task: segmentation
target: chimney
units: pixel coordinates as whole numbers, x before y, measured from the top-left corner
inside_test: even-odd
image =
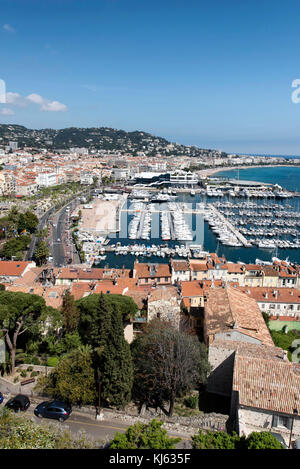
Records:
[[[265,292],[264,296],[267,300],[268,296],[268,292]]]

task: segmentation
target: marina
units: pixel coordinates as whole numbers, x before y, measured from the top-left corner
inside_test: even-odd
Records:
[[[145,188],[133,188],[128,195],[116,194],[111,200],[117,204],[117,210],[106,215],[111,218],[110,225],[118,227],[113,231],[99,234],[105,239],[91,239],[97,234],[89,229],[90,239],[83,239],[86,261],[97,266],[131,266],[137,257],[143,262],[167,262],[169,257],[180,258],[195,258],[204,256],[209,252],[216,252],[235,262],[254,262],[258,258],[268,262],[274,256],[299,262],[300,258],[300,214],[298,193],[284,189],[278,184],[274,185],[240,180],[240,184],[214,178],[210,183],[193,189],[167,188],[158,190],[153,187]],[[103,200],[97,203],[108,203],[104,193]],[[117,212],[118,218],[117,223],[112,221]],[[98,213],[103,213],[101,208]]]

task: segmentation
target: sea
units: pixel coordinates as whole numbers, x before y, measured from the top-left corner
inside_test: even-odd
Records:
[[[224,255],[227,261],[236,262],[255,263],[257,259],[264,261],[271,262],[273,257],[293,262],[300,263],[300,249],[279,249],[275,250],[259,248],[255,246],[250,248],[225,246],[220,243],[217,238],[201,215],[197,214],[187,214],[186,219],[194,235],[193,244],[201,244],[204,251],[215,252],[220,256]],[[251,168],[218,172],[213,176],[220,178],[236,179],[277,184],[285,189],[300,192],[300,167],[264,167],[260,168]],[[124,245],[143,244],[148,247],[154,244],[167,244],[159,238],[159,213],[152,213],[151,236],[150,241],[128,239],[127,228],[133,216],[125,210],[130,208],[133,201],[128,200],[121,215],[121,233],[109,235],[110,245],[118,243]],[[105,259],[94,267],[101,267],[132,268],[136,257],[130,254],[124,256],[107,253]],[[198,194],[194,196],[186,193],[178,195],[176,202],[186,203],[188,207],[195,209],[198,203],[226,200],[225,196],[217,199]],[[300,211],[300,196],[281,201],[277,199],[267,200],[263,199],[260,203],[278,203],[286,206],[288,210]],[[154,263],[168,263],[171,259],[154,256],[138,256],[139,262]],[[179,241],[169,241],[168,246],[182,245],[186,243]],[[157,204],[162,211],[167,204]],[[245,199],[238,199],[238,201],[245,201]],[[250,201],[257,201],[255,198]]]

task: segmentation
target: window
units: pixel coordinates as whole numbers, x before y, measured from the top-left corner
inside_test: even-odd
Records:
[[[281,415],[274,415],[273,418],[272,426],[275,427],[282,427],[287,429],[291,429],[291,427],[292,419],[287,416]]]
[[[165,282],[168,282],[168,277],[165,277]]]

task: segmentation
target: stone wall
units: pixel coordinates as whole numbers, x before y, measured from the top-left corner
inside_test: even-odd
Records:
[[[206,388],[208,392],[227,396],[231,396],[232,390],[233,371],[234,365],[234,358],[235,354],[234,350],[229,350],[226,348],[210,346],[208,359],[212,367],[212,370],[208,378]]]
[[[247,436],[254,431],[271,431],[276,433],[280,433],[284,439],[286,444],[289,445],[290,434],[290,430],[282,426],[274,427],[272,426],[273,422],[273,417],[275,413],[270,411],[259,409],[238,408],[239,434],[244,434]],[[294,420],[292,441],[300,437],[300,417],[294,418]]]
[[[160,317],[161,320],[170,321],[178,330],[180,326],[180,314],[181,308],[178,299],[175,297],[168,301],[161,299],[163,300],[151,301],[148,305],[147,320],[150,321],[155,318]]]

